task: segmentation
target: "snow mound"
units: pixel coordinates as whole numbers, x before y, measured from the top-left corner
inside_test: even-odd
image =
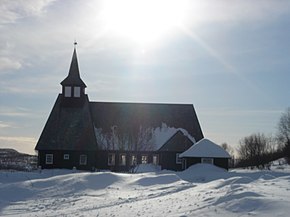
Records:
[[[226,172],[226,170],[224,169],[211,164],[202,163],[198,163],[198,164],[193,165],[188,168],[182,172],[187,173],[198,174],[202,173],[217,172]]]
[[[142,173],[155,172],[159,172],[161,171],[161,167],[159,165],[149,164],[140,164],[135,167],[133,172],[138,173]]]
[[[207,164],[197,164],[181,172],[166,171],[135,174],[124,174],[109,172],[86,172],[63,170],[44,170],[40,173],[8,172],[0,171],[0,216],[21,216],[25,217],[34,216],[127,216],[245,216],[288,216],[290,212],[290,186],[290,172],[285,171],[257,170],[248,170],[236,169],[228,172],[215,166]],[[148,169],[152,170],[152,165],[142,165],[143,171]]]
[[[157,176],[149,176],[143,177],[136,181],[135,184],[143,186],[161,185],[166,185],[174,183],[180,181],[182,181],[177,175],[173,174],[165,174],[161,175],[161,174]]]
[[[187,181],[194,182],[207,182],[229,176],[228,172],[224,169],[210,164],[204,164],[201,163],[193,165],[192,166],[183,171],[178,173],[179,177]]]

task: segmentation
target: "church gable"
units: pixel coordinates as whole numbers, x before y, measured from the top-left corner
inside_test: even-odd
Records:
[[[178,130],[163,146],[158,150],[161,151],[169,151],[182,152],[185,150],[186,150],[192,146],[192,145],[196,142],[192,140],[180,130]]]

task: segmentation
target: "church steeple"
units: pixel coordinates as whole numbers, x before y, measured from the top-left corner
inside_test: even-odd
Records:
[[[71,63],[68,75],[61,83],[61,85],[77,85],[85,88],[86,86],[86,85],[82,80],[80,77],[79,69],[78,64],[77,56],[76,51],[76,42],[73,44],[75,45],[74,49]]]
[[[78,98],[82,97],[85,93],[86,84],[83,82],[80,76],[79,70],[77,57],[76,48],[77,43],[75,41],[74,45],[74,49],[72,58],[68,75],[61,83],[62,87],[63,87],[62,90],[63,96],[68,98],[73,97]]]

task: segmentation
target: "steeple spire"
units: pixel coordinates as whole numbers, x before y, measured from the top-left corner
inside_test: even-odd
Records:
[[[75,40],[74,45],[74,49],[71,63],[68,75],[61,83],[61,85],[70,86],[79,86],[85,88],[86,86],[86,85],[82,80],[80,77],[79,69],[78,64],[77,56],[76,51],[76,47],[77,43]]]

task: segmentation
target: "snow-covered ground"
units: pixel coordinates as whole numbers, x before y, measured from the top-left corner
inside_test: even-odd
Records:
[[[132,174],[125,174],[106,172],[96,172],[92,173],[66,170],[44,170],[40,173],[34,172],[0,172],[0,216],[127,216],[216,216],[289,216],[290,210],[290,166],[279,166],[277,161],[271,171],[247,170],[233,170],[228,172],[211,165],[201,164],[193,166],[182,172],[160,171]]]

